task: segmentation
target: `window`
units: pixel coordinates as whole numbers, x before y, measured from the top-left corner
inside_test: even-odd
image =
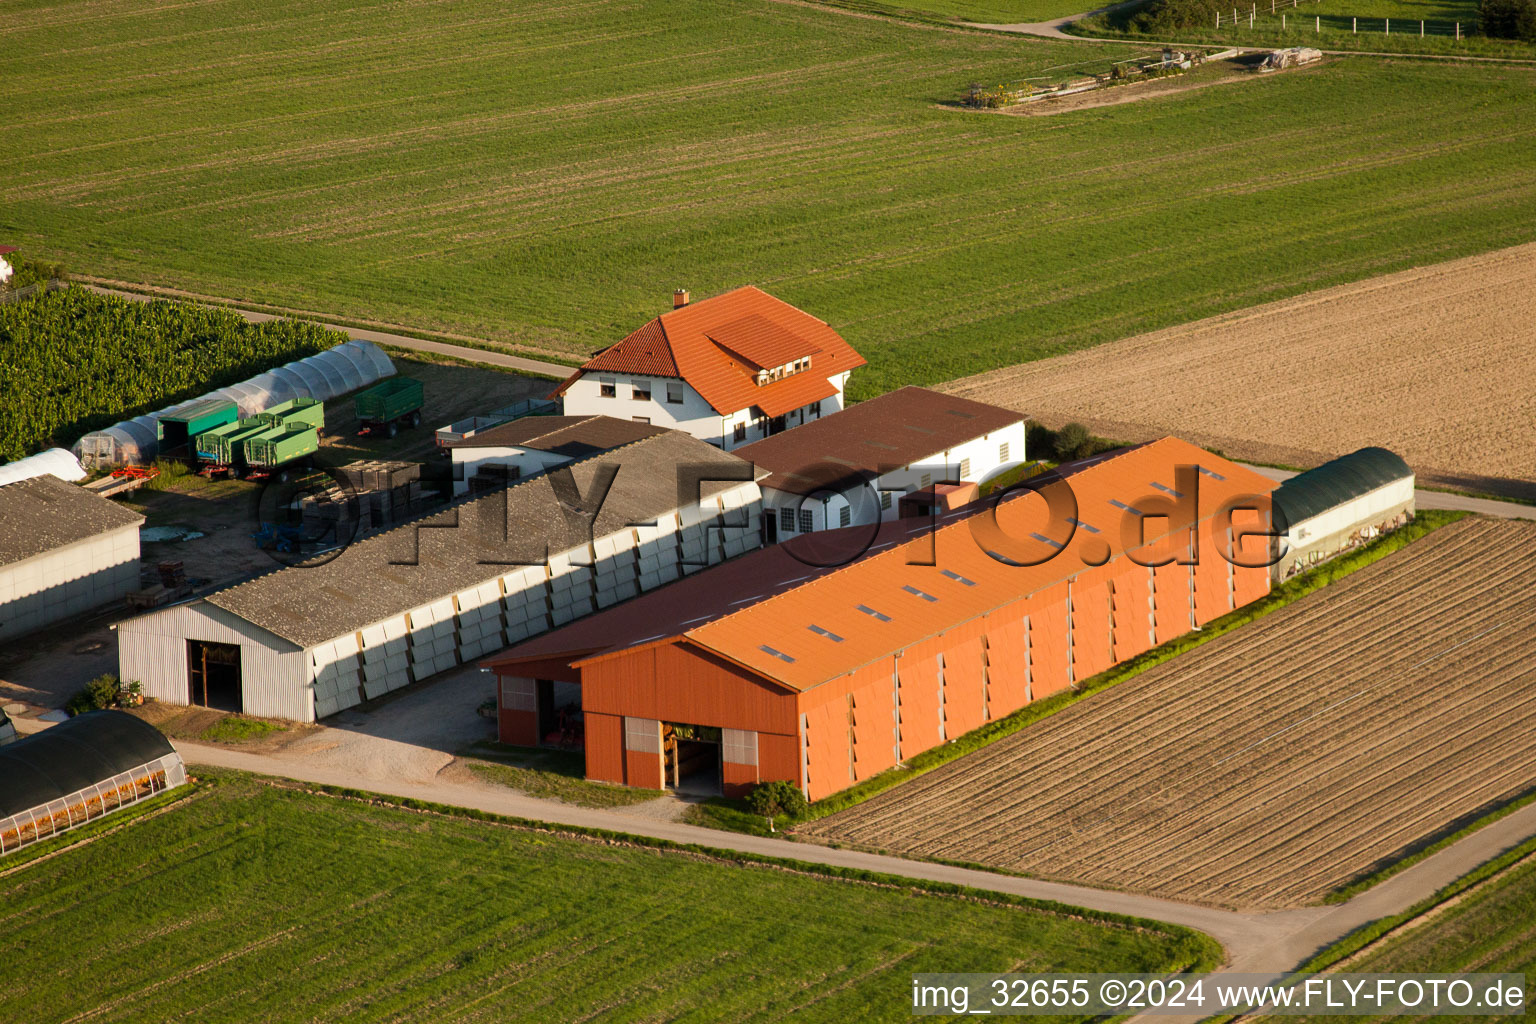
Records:
[[[681,382],[668,382],[666,385],[666,401],[670,404],[683,404],[684,400],[683,386]]]
[[[733,438],[734,443],[741,443],[745,442],[747,429],[745,423],[738,423],[734,425]]]
[[[809,414],[819,418],[821,415],[821,401],[818,400],[810,404],[809,409]]]
[[[845,505],[839,509],[839,527],[848,527],[851,523],[851,506]]]
[[[1009,461],[1010,457],[1010,445],[1007,441],[999,444],[999,453],[998,457],[1000,463],[1005,463]]]
[[[612,378],[600,378],[600,384],[599,395],[603,398],[616,398],[616,381]]]
[[[906,592],[918,597],[929,602],[936,602],[937,598],[911,585],[905,585],[901,588]]]
[[[651,382],[631,381],[632,393],[632,398],[637,401],[651,401]]]
[[[785,532],[794,532],[795,524],[795,510],[791,507],[783,507],[779,509],[779,525],[781,530]]]
[[[799,510],[799,531],[803,533],[813,532],[814,528],[814,523],[812,510],[808,508],[803,508]]]
[[[968,480],[971,475],[971,470],[972,466],[970,458],[968,457],[961,460],[959,466],[959,479],[962,481]]]
[[[889,510],[892,506],[892,499],[891,492],[882,490],[880,493],[880,506],[882,510]]]
[[[631,418],[634,422],[649,425],[651,421],[650,417],[635,416]]]

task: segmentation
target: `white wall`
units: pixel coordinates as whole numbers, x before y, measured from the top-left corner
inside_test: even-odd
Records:
[[[539,450],[510,446],[462,447],[451,447],[453,491],[456,496],[466,494],[469,489],[469,482],[484,466],[503,465],[518,468],[516,479],[522,479],[572,461],[569,457]]]
[[[591,371],[574,382],[563,396],[564,415],[605,415],[623,419],[644,418],[654,425],[682,430],[695,437],[728,450],[766,437],[766,420],[757,422],[748,408],[725,415],[718,414],[687,382],[682,382],[683,403],[677,404],[666,401],[667,382],[678,383],[678,379]],[[837,390],[836,395],[820,401],[821,415],[829,415],[843,408],[843,393],[849,374],[845,372],[827,379]],[[787,425],[793,427],[818,417],[809,414],[808,406],[786,414]],[[633,399],[633,387],[636,382],[652,386],[650,401]],[[602,382],[614,381],[616,393],[615,398],[603,398],[600,393]],[[735,441],[735,426],[746,424],[746,436],[741,442]]]
[[[1271,575],[1282,580],[1298,561],[1304,566],[1324,559],[1342,550],[1359,531],[1366,527],[1380,527],[1404,509],[1413,510],[1415,506],[1415,477],[1411,476],[1383,486],[1301,522],[1288,525],[1285,541],[1286,550],[1274,563]]]
[[[241,652],[242,709],[245,714],[303,721],[314,721],[314,707],[309,688],[305,684],[304,655],[299,647],[208,602],[198,601],[163,609],[119,623],[116,627],[120,679],[142,682],[145,696],[180,705],[189,704],[188,640],[239,645]]]
[[[15,638],[57,621],[81,615],[99,607],[122,601],[127,594],[139,588],[139,526],[135,524],[62,547],[0,568],[0,642]]]
[[[944,451],[937,452],[879,476],[872,487],[858,487],[839,494],[821,494],[811,498],[773,488],[770,480],[762,487],[765,512],[791,508],[795,510],[796,534],[799,530],[800,510],[810,510],[813,531],[842,526],[841,509],[849,508],[849,525],[869,525],[879,520],[888,521],[899,517],[899,496],[946,480],[982,483],[1026,461],[1024,425],[1022,421],[983,435]],[[879,496],[881,492],[889,494],[889,508],[882,509]],[[781,541],[794,533],[786,534],[781,515],[778,536]],[[1006,444],[1006,459],[1002,448]]]

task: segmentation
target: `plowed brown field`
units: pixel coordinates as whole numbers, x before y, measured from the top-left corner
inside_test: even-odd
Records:
[[[1536,777],[1536,524],[1470,519],[1450,526],[1302,600],[874,799],[804,828],[817,838],[993,866],[1040,876],[1243,908],[1303,906],[1467,816],[1530,788]]]
[[[1397,450],[1427,482],[1536,498],[1536,344],[1536,243],[1331,288],[1052,358],[952,381],[944,390],[1019,410],[1053,427],[1074,419],[1115,440],[1138,441],[1172,433],[1238,458],[1306,467],[1369,444]]]

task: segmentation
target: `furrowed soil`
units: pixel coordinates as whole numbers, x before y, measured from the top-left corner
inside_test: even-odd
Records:
[[[1530,325],[1536,317],[1536,248],[1533,244],[1334,287],[1073,353],[956,380],[943,389],[963,396],[1015,408],[1054,427],[1074,419],[1117,441],[1140,441],[1172,433],[1239,459],[1308,467],[1366,445],[1382,445],[1400,453],[1425,482],[1527,498],[1536,497],[1536,348],[1532,348]]]
[[[1536,786],[1536,525],[1470,518],[1449,526],[1342,581],[922,777],[800,830],[813,838],[979,864],[1044,877],[1247,909],[1303,906]]]

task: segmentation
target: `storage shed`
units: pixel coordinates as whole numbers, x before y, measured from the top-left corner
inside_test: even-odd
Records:
[[[1277,525],[1284,524],[1284,536],[1276,539],[1272,569],[1273,577],[1279,581],[1410,520],[1415,513],[1415,474],[1402,458],[1383,447],[1366,447],[1285,480],[1274,492]]]
[[[143,517],[107,499],[47,473],[0,486],[0,642],[7,641],[48,625],[120,601],[139,586],[139,529]]]
[[[223,400],[234,401],[240,417],[251,417],[278,404],[301,398],[326,401],[396,373],[393,364],[381,349],[366,340],[353,340],[328,350],[284,365],[200,397],[87,434],[75,443],[72,450],[82,463],[95,468],[151,462],[159,452],[162,418],[179,416],[207,408],[207,403]]]
[[[1269,479],[1176,439],[1166,438],[1032,481],[1066,504],[1048,515],[1042,497],[1028,490],[927,519],[900,519],[881,525],[873,546],[849,565],[829,566],[804,557],[811,546],[841,531],[814,534],[772,546],[520,645],[485,664],[498,674],[500,738],[527,746],[549,736],[560,685],[577,684],[587,778],[650,788],[696,785],[738,795],[762,780],[792,780],[811,800],[827,796],[1140,654],[1268,593]]]
[[[421,680],[758,546],[760,494],[749,464],[679,431],[664,431],[502,489],[469,497],[442,511],[352,545],[328,560],[283,569],[196,600],[118,624],[119,675],[143,682],[145,694],[167,702],[200,705],[310,722]]]
[[[187,778],[181,756],[155,727],[132,715],[113,709],[85,713],[0,748],[0,854],[8,853],[185,783]]]

